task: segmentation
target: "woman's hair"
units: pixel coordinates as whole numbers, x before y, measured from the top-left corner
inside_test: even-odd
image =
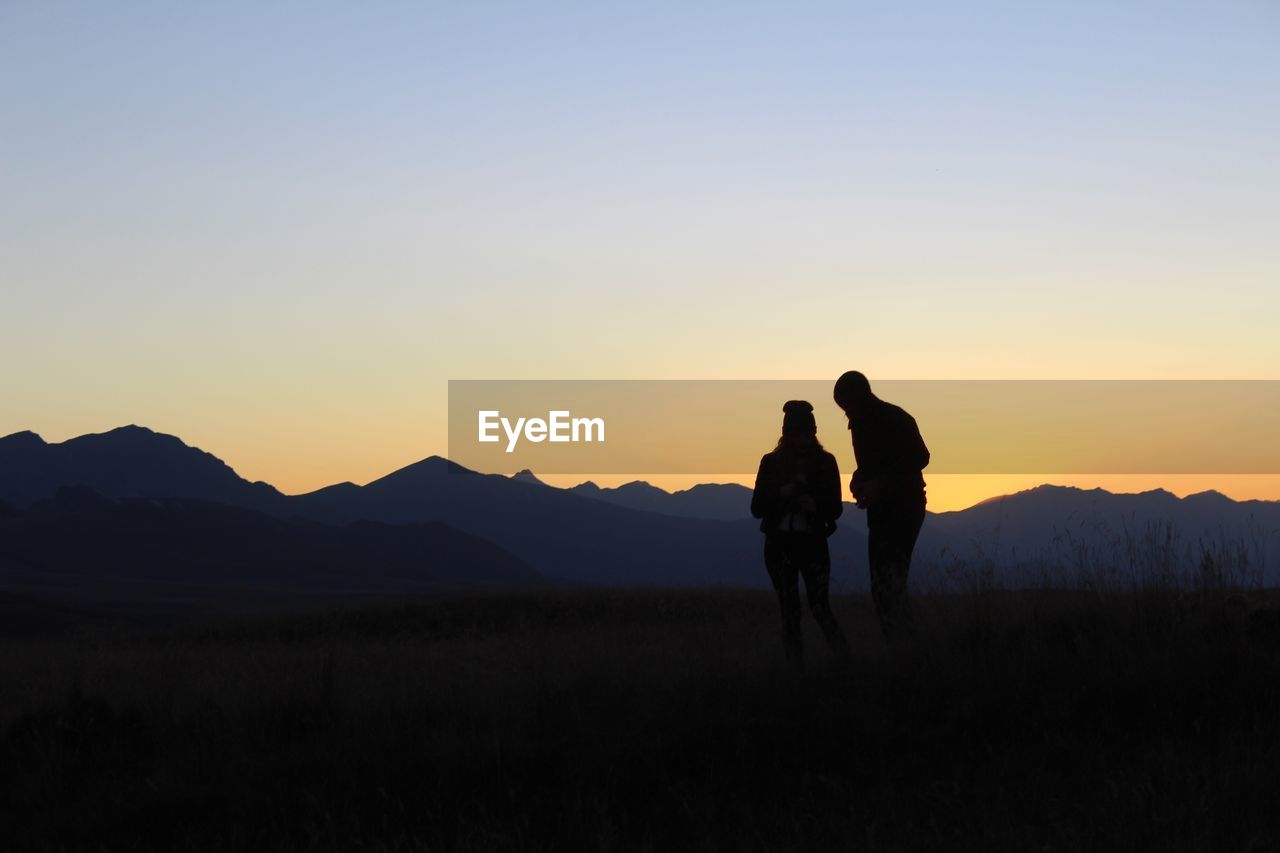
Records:
[[[823,450],[823,447],[815,434],[799,433],[791,433],[783,432],[774,449],[779,451],[790,450]]]
[[[816,422],[811,404],[802,400],[789,400],[783,406],[784,415],[782,432],[775,450],[793,449],[795,450],[808,449],[822,450],[822,446],[816,437]]]

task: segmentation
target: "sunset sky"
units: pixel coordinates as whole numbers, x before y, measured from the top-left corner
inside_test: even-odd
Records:
[[[133,422],[177,435],[289,493],[373,478],[446,448],[446,391],[449,378],[832,378],[853,367],[875,378],[1280,378],[1280,7],[1273,2],[889,4],[115,3],[7,2],[0,8],[0,435],[31,428],[52,441]],[[1280,477],[1071,478],[1071,483],[1280,498]],[[931,479],[931,505],[944,510],[1058,476]]]

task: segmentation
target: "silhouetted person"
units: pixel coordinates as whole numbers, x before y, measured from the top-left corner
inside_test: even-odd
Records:
[[[867,514],[871,594],[884,635],[891,640],[912,632],[912,619],[906,587],[911,558],[925,516],[926,496],[922,472],[931,457],[913,417],[899,407],[875,397],[864,374],[852,370],[842,375],[835,385],[834,398],[848,416],[856,465],[849,488],[855,501]]]
[[[847,653],[847,644],[829,605],[830,560],[827,538],[834,530],[842,509],[840,475],[835,457],[823,449],[816,436],[816,424],[811,403],[793,400],[785,403],[782,434],[775,449],[761,458],[750,508],[754,517],[761,518],[761,530],[765,533],[764,561],[779,599],[783,622],[784,643],[788,660],[798,667],[802,665],[803,655],[800,622],[799,577],[803,575],[809,606],[832,650],[842,656]]]

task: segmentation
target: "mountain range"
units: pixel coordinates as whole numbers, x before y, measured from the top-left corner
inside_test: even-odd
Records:
[[[59,488],[82,487],[114,500],[177,499],[232,506],[274,519],[338,527],[368,521],[396,526],[434,522],[482,539],[514,555],[544,579],[577,583],[628,585],[761,584],[760,543],[755,521],[743,516],[733,519],[696,518],[632,509],[538,483],[470,471],[440,457],[429,457],[361,487],[346,482],[301,495],[286,496],[265,483],[250,483],[213,456],[171,437],[134,425],[53,445],[28,432],[0,439],[0,499],[21,515],[57,496]],[[865,540],[850,529],[833,539],[833,550],[865,568]],[[4,528],[0,526],[0,559],[9,547]],[[477,583],[493,580],[480,573]]]
[[[738,484],[706,484],[671,493],[640,481],[609,489],[588,482],[568,489],[548,486],[527,470],[513,477],[478,473],[433,456],[362,486],[346,482],[301,495],[286,495],[267,484],[249,482],[216,457],[172,437],[134,425],[51,445],[30,431],[0,438],[0,521],[0,568],[35,564],[42,535],[65,568],[120,571],[124,566],[172,566],[172,572],[242,571],[257,578],[312,562],[320,575],[387,571],[388,587],[426,580],[488,584],[552,581],[615,585],[765,585],[757,524],[749,515],[750,490]],[[955,512],[930,514],[921,537],[913,578],[940,584],[962,582],[966,571],[988,579],[1073,582],[1100,570],[1145,573],[1205,565],[1274,583],[1280,544],[1280,502],[1232,500],[1214,492],[1179,498],[1160,490],[1135,494],[1043,486]],[[836,586],[865,588],[865,521],[862,513],[849,505],[831,542]],[[150,527],[134,528],[130,540],[101,538],[113,524],[137,523],[147,512]],[[190,533],[204,523],[205,539]]]
[[[0,438],[0,500],[19,506],[54,496],[59,486],[87,485],[106,495],[117,497],[179,496],[279,512],[287,507],[285,496],[267,483],[246,481],[217,456],[189,446],[176,437],[131,424],[100,434],[90,434],[51,444],[29,430]]]
[[[967,574],[1007,583],[1092,583],[1102,576],[1125,579],[1148,575],[1155,581],[1170,581],[1170,571],[1199,572],[1211,563],[1213,569],[1247,583],[1280,583],[1280,501],[1235,501],[1213,490],[1182,497],[1160,489],[1132,494],[1116,494],[1105,490],[1044,485],[1014,494],[995,497],[963,510],[929,514],[916,549],[916,579],[951,588]],[[729,520],[749,517],[751,489],[738,484],[704,484],[671,494],[640,480],[610,489],[588,482],[567,491],[628,508],[675,515]],[[848,502],[841,524],[865,535],[865,516]],[[531,471],[522,471],[513,478],[528,483],[540,483]]]

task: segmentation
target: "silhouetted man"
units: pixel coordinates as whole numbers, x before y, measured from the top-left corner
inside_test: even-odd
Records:
[[[912,627],[907,582],[911,557],[925,516],[926,496],[922,471],[931,458],[913,417],[902,409],[875,397],[864,374],[849,370],[835,384],[834,399],[848,415],[856,466],[849,488],[858,507],[867,512],[871,594],[885,636],[892,640],[910,632]]]

